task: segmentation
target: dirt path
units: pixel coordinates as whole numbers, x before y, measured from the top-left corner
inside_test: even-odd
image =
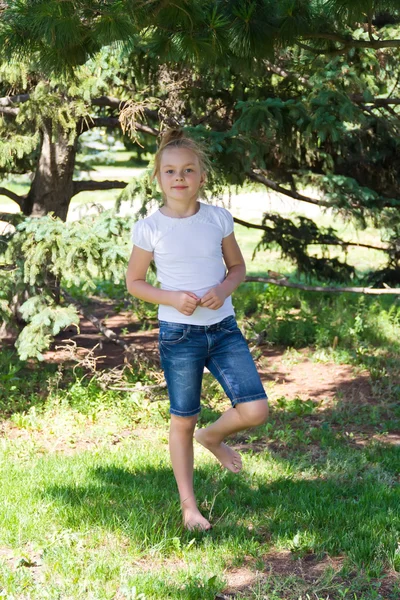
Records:
[[[367,371],[356,371],[351,365],[328,362],[316,362],[310,359],[311,351],[307,349],[298,352],[280,348],[271,349],[266,346],[260,348],[262,354],[256,363],[262,380],[271,399],[285,396],[288,400],[296,398],[330,402],[337,396],[346,401],[370,402],[374,400]],[[102,369],[124,365],[124,350],[103,337],[89,321],[82,319],[79,334],[73,326],[57,337],[52,349],[45,354],[45,360],[53,362],[63,362],[70,354],[61,348],[70,339],[77,344],[78,355],[82,357],[95,347],[94,354],[97,358],[97,368]],[[144,331],[140,323],[128,312],[115,313],[111,303],[105,302],[92,311],[108,327],[117,333],[123,341],[158,357],[158,330],[156,321],[148,321],[149,331]]]

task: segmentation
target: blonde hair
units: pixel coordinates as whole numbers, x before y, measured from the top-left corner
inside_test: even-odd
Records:
[[[161,164],[161,158],[163,151],[169,148],[184,148],[192,151],[198,158],[200,166],[202,172],[206,172],[210,167],[210,162],[205,150],[199,143],[185,135],[182,129],[168,129],[160,136],[161,138],[158,149],[155,155],[154,166],[152,174],[153,179],[158,176]]]

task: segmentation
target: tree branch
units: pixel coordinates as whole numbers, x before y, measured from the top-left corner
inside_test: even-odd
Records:
[[[264,64],[265,64],[268,70],[286,79],[295,81],[299,81],[304,84],[307,88],[311,89],[313,87],[311,83],[304,77],[296,73],[287,72],[276,64],[274,64],[267,60],[264,60]]]
[[[247,172],[247,176],[252,180],[261,183],[267,187],[292,198],[319,206],[329,207],[333,206],[329,202],[313,199],[302,195],[294,191],[288,190],[282,187],[278,184],[253,170]]]
[[[127,101],[123,101],[117,98],[108,96],[100,96],[102,97],[93,98],[90,103],[94,106],[98,106],[103,107],[107,106],[119,110],[125,106],[126,102]]]
[[[302,36],[305,39],[323,39],[338,42],[343,44],[343,49],[353,48],[370,48],[375,49],[400,47],[400,39],[388,40],[356,40],[350,37],[349,38],[333,33],[322,33],[312,33]]]
[[[113,128],[118,127],[122,127],[118,117],[88,117],[84,119],[81,119],[77,126],[78,136],[96,127],[109,127]],[[135,125],[136,130],[155,136],[159,136],[159,131],[149,126],[136,122]]]
[[[125,188],[129,184],[126,182],[114,180],[114,181],[107,180],[103,181],[98,181],[90,180],[88,181],[73,181],[73,190],[72,197],[82,192],[87,191],[103,190],[114,189],[121,189]]]
[[[385,251],[389,250],[388,248],[369,245],[356,242],[348,242],[341,240],[337,240],[339,241],[335,241],[324,243],[318,242],[314,242],[309,245],[318,244],[320,245],[341,246],[345,247],[350,246],[361,247],[369,249]],[[269,227],[259,224],[255,224],[244,221],[236,217],[233,218],[235,223],[244,226],[248,228],[252,228],[267,231]]]
[[[109,127],[107,128],[121,127],[120,120],[116,117],[87,117],[80,119],[77,124],[77,130],[78,136],[96,127]]]
[[[372,21],[372,16],[371,11],[368,11],[368,32],[370,40],[370,41],[374,42],[375,40],[374,36],[373,38]]]
[[[108,107],[119,110],[123,109],[129,101],[125,100],[121,100],[117,98],[108,96],[103,96],[96,98],[92,99],[91,103],[93,106]],[[143,111],[145,115],[154,120],[158,120],[158,111],[152,110],[148,108],[144,107]]]
[[[2,187],[0,187],[0,194],[9,198],[18,204],[21,208],[25,200],[25,196],[21,196],[10,190],[6,188]]]
[[[222,104],[215,107],[208,113],[204,116],[195,121],[194,124],[196,126],[205,122],[214,114],[219,110],[228,106],[228,104]]]
[[[8,96],[0,98],[0,106],[6,107],[8,106],[12,106],[16,104],[23,103],[29,100],[30,98],[30,94],[20,94],[18,95],[12,96]]]
[[[134,344],[126,344],[114,331],[102,324],[101,320],[91,313],[80,303],[76,300],[64,289],[62,289],[62,293],[68,303],[72,305],[88,320],[99,330],[102,335],[123,349],[127,354],[136,359],[145,363],[149,366],[156,364],[155,360],[153,360],[144,352],[135,348]]]
[[[312,286],[290,282],[285,278],[279,279],[260,277],[246,276],[244,282],[261,282],[279,286],[292,288],[315,292],[344,293],[344,292],[371,295],[400,295],[400,288],[395,288],[379,289],[375,288],[353,287],[316,286]]]
[[[25,218],[23,214],[21,213],[6,213],[0,212],[0,221],[9,223],[13,225],[17,225],[19,223]]]
[[[17,116],[19,112],[19,108],[3,107],[0,106],[0,114],[8,115],[13,117]]]
[[[266,230],[266,227],[260,224],[255,224],[244,221],[236,217],[233,217],[234,222],[240,225],[244,226],[248,228],[252,228],[262,230]]]
[[[373,104],[377,106],[400,105],[400,98],[374,98],[371,100],[367,100],[360,94],[355,94],[349,96],[352,101],[357,103],[366,104]]]

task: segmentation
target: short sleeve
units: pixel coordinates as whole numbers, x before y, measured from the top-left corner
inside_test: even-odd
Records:
[[[223,237],[224,238],[231,234],[234,230],[234,222],[233,217],[230,212],[226,209],[222,208],[221,211],[222,215]]]
[[[154,249],[152,246],[151,239],[151,233],[150,228],[146,227],[146,223],[142,220],[140,220],[133,224],[132,233],[132,241],[134,245],[143,249],[152,253]]]

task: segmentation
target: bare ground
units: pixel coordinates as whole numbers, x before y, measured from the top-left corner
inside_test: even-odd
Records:
[[[369,373],[357,371],[350,365],[327,362],[314,362],[309,358],[310,350],[296,352],[294,357],[288,355],[287,350],[282,348],[270,349],[267,345],[258,349],[263,354],[257,361],[258,371],[271,399],[283,396],[289,399],[297,398],[328,401],[338,396],[352,401],[373,402],[374,400],[369,381]],[[94,354],[97,358],[98,370],[123,365],[125,361],[124,350],[111,341],[104,338],[90,321],[81,318],[79,333],[74,326],[69,328],[57,337],[52,349],[45,353],[45,361],[60,363],[68,358],[71,354],[62,348],[71,340],[76,343],[81,356],[96,347]],[[158,355],[158,329],[156,320],[147,322],[148,331],[143,330],[143,326],[128,312],[115,313],[112,304],[104,303],[92,312],[109,328],[116,332],[124,343],[132,344],[138,349],[153,355]]]

